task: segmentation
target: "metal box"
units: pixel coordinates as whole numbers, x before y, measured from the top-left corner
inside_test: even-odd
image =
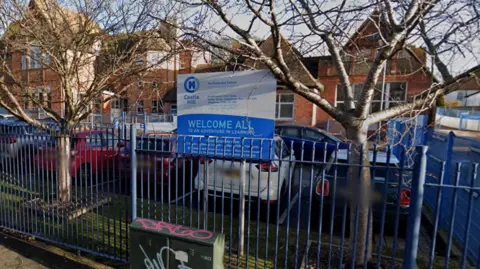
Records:
[[[224,235],[211,232],[212,231],[203,230],[148,219],[137,218],[130,226],[131,245],[130,248],[130,268],[135,269],[145,268],[150,269],[224,269],[224,246],[225,242]]]

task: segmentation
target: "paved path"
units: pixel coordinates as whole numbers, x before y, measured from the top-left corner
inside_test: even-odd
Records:
[[[0,269],[45,269],[49,268],[42,265],[11,250],[2,245],[0,245]]]

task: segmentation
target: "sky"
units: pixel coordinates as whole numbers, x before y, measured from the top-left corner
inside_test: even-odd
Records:
[[[468,42],[462,45],[462,53],[442,53],[441,58],[449,67],[453,75],[457,75],[466,70],[480,64],[480,39],[479,32],[475,32],[476,36],[460,35],[455,35],[450,39],[457,44],[468,38]],[[305,24],[298,24],[294,26],[287,26],[282,28],[282,34],[289,39],[304,56],[317,56],[329,54],[325,46],[318,46],[321,42],[320,38],[311,34]],[[246,29],[251,21],[252,15],[247,13],[244,1],[240,1],[240,5],[235,2],[227,2],[227,13],[233,22],[244,29]],[[373,8],[361,11],[361,14],[356,13],[351,13],[343,18],[346,20],[351,20],[351,22],[345,24],[341,30],[345,33],[345,36],[350,36],[368,16]],[[213,16],[210,12],[209,17],[206,21],[208,28],[221,32],[221,36],[227,36],[233,38],[238,38],[238,35],[232,30],[228,28],[218,16]],[[258,20],[252,28],[253,35],[262,39],[267,38],[270,34],[270,27]],[[428,32],[436,37],[441,37],[443,33],[452,25],[445,20],[441,18],[435,21],[435,28]],[[454,5],[444,12],[444,14],[458,12],[456,21],[461,22],[468,19],[469,14],[461,13],[456,10]],[[338,6],[339,2],[338,0],[326,1],[321,5],[319,10],[324,11]],[[356,1],[347,1],[346,6],[367,6],[370,1],[361,0]],[[419,47],[426,47],[422,39],[417,37],[409,40],[409,43]],[[286,6],[281,4],[282,1],[276,1],[281,3],[277,5],[277,10],[282,10]],[[291,18],[291,12],[279,20]],[[403,12],[400,7],[395,9],[399,15]],[[299,38],[303,35],[311,35],[307,38]],[[303,39],[303,44],[298,41]],[[477,24],[475,30],[479,30]],[[328,29],[327,25],[324,29]],[[314,50],[311,46],[315,46]]]

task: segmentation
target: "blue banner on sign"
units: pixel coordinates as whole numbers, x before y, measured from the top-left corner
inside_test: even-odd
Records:
[[[273,138],[274,133],[274,120],[260,118],[239,116],[207,114],[193,114],[189,115],[178,116],[178,133],[181,134],[215,136],[257,138],[255,137],[264,138]]]
[[[210,157],[225,158],[249,159],[270,160],[275,159],[275,153],[276,145],[274,139],[260,139],[227,137],[209,137],[187,136],[179,136],[177,141],[178,153],[198,155],[205,155]]]

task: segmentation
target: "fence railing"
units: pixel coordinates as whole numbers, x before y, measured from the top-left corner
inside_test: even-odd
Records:
[[[245,140],[226,144],[226,140],[205,138],[187,147],[185,143],[199,138],[176,136],[137,135],[133,124],[126,136],[113,128],[78,128],[70,137],[68,148],[61,140],[62,135],[37,132],[12,131],[7,128],[0,128],[0,226],[69,248],[124,262],[129,262],[129,225],[135,216],[219,232],[226,236],[224,266],[240,268],[340,268],[344,265],[363,263],[354,255],[361,250],[360,237],[363,228],[374,239],[365,243],[374,254],[369,260],[385,268],[396,267],[411,268],[415,263],[436,268],[442,263],[459,269],[465,258],[453,256],[452,248],[438,248],[441,239],[425,231],[422,216],[423,187],[441,190],[452,190],[452,185],[423,183],[426,164],[425,147],[418,147],[415,166],[407,166],[404,153],[397,159],[388,147],[386,151],[369,150],[370,163],[361,165],[350,159],[351,145],[302,142],[301,151],[291,151],[293,144],[287,145],[280,138],[256,143]],[[359,198],[355,190],[362,186],[358,178],[371,180],[369,206],[363,207],[351,202]],[[67,165],[71,181],[61,175],[62,162],[59,156],[68,152]],[[477,223],[472,213],[465,223],[470,223],[470,232]],[[461,188],[471,191],[467,196],[477,192],[477,188],[469,185]],[[70,200],[59,200],[65,191],[70,191]],[[371,222],[362,223],[362,216],[371,216]],[[458,190],[450,195],[457,200]],[[444,217],[455,219],[456,213]],[[196,265],[185,264],[192,268]]]
[[[460,259],[462,268],[470,262],[478,265],[480,257],[479,253],[480,247],[480,204],[478,199],[480,192],[478,163],[480,163],[480,151],[477,143],[473,140],[456,137],[453,132],[446,135],[434,133],[429,143],[430,149],[428,156],[429,160],[427,170],[427,177],[425,187],[425,215],[432,223],[433,232],[440,241],[444,241],[444,245],[438,244],[436,246],[448,250],[449,255],[457,255]]]
[[[480,116],[480,109],[478,108],[452,108],[438,107],[436,110],[436,111],[438,115],[454,117],[458,117],[458,118],[463,114],[467,114],[473,116]]]

